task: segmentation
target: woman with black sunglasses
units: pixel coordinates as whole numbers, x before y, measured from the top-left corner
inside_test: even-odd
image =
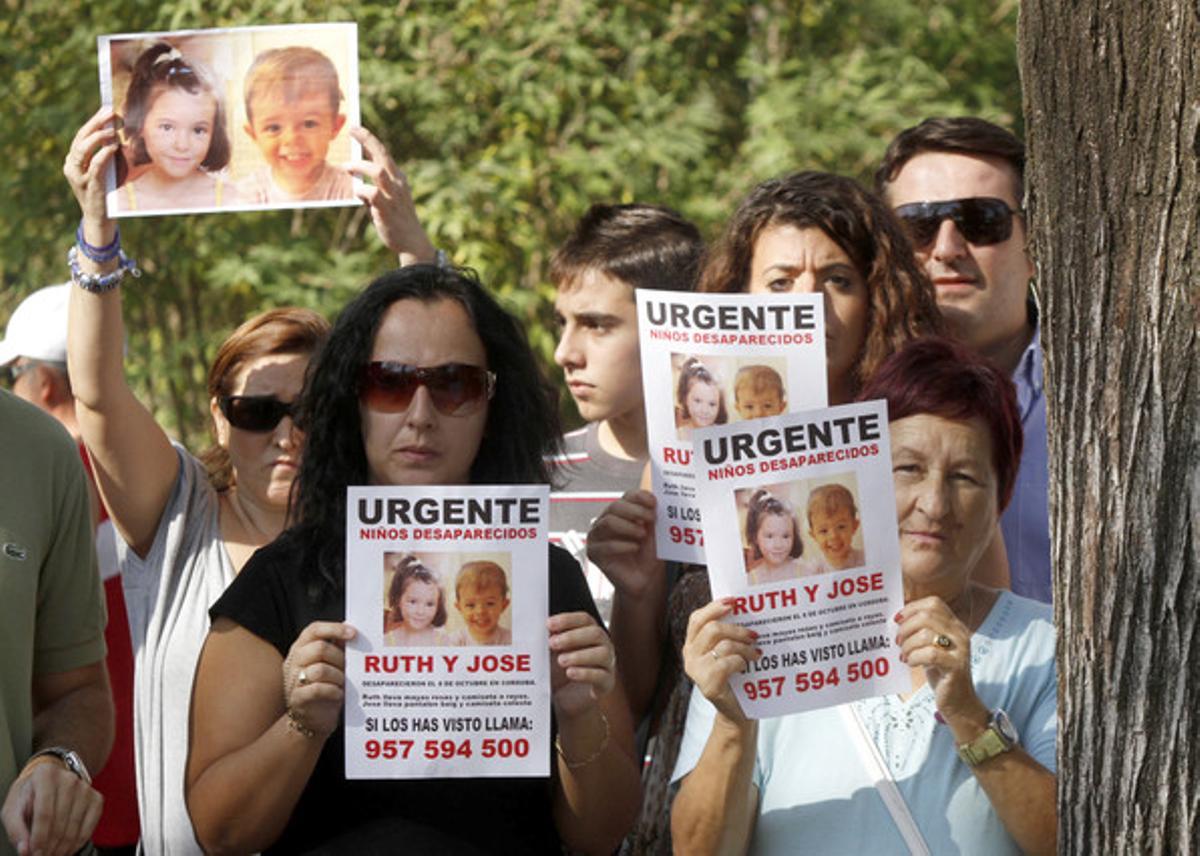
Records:
[[[69,308],[68,357],[81,434],[93,462],[98,487],[119,535],[118,555],[135,654],[134,703],[135,765],[143,850],[156,854],[200,854],[184,800],[188,708],[196,662],[208,628],[207,611],[257,548],[273,540],[283,530],[300,454],[300,435],[295,433],[290,411],[301,390],[308,361],[328,332],[328,322],[309,309],[281,309],[261,314],[243,324],[220,346],[207,380],[215,445],[201,461],[173,442],[128,387],[123,370],[124,334],[119,283],[135,264],[121,251],[119,229],[106,213],[103,175],[117,148],[111,110],[103,107],[77,133],[63,168],[83,214],[69,258],[74,283]],[[376,183],[367,191],[374,224],[388,245],[430,258],[434,252],[415,218],[410,194],[384,146],[364,132]]]
[[[610,853],[632,821],[640,796],[628,707],[614,674],[615,656],[578,565],[562,549],[551,547],[549,587],[553,715],[558,735],[550,779],[471,779],[349,782],[344,775],[343,692],[344,644],[356,631],[344,622],[346,491],[348,485],[437,485],[546,483],[546,455],[559,435],[554,403],[520,326],[472,279],[455,270],[421,265],[383,275],[344,310],[312,369],[299,418],[307,438],[299,475],[296,525],[256,555],[212,609],[213,627],[197,668],[188,776],[188,803],[198,836],[207,849],[238,852],[471,853]]]

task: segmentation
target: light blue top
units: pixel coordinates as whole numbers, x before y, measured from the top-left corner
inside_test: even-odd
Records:
[[[761,795],[750,854],[878,855],[909,852],[857,752],[837,708],[828,708],[761,721],[753,780]],[[1021,854],[968,767],[958,758],[951,730],[936,721],[932,690],[926,684],[906,702],[893,695],[853,703],[892,774],[932,853],[978,856]],[[1050,771],[1056,771],[1056,702],[1055,641],[1051,610],[1046,605],[1003,592],[972,639],[972,673],[977,694],[989,709],[1002,708],[1008,713],[1027,752]],[[696,765],[709,735],[716,710],[694,689],[674,778],[679,780]]]
[[[1012,379],[1016,387],[1018,408],[1024,436],[1024,446],[1012,499],[1000,520],[1011,573],[1011,588],[1015,593],[1049,604],[1052,598],[1052,587],[1048,509],[1048,462],[1046,408],[1043,386],[1043,363],[1040,345],[1040,329],[1035,329],[1034,336],[1023,354]]]

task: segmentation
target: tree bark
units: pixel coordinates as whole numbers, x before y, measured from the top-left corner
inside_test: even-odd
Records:
[[[1049,423],[1050,489],[1059,673],[1059,853],[1200,854],[1200,457],[1200,176],[1200,4],[1193,0],[1023,0],[1018,32],[1029,157],[1027,204],[1042,304]]]

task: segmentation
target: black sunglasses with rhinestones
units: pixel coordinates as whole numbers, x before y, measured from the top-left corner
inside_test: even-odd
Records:
[[[934,202],[918,202],[898,206],[894,211],[904,224],[915,249],[924,250],[934,241],[942,222],[950,218],[968,243],[980,246],[993,245],[1007,240],[1012,234],[1013,216],[1024,213],[1011,208],[1001,199],[989,197],[974,197]]]
[[[394,413],[407,410],[418,388],[424,385],[437,412],[449,416],[463,416],[473,412],[494,394],[496,379],[495,374],[479,366],[454,363],[430,367],[424,367],[388,361],[375,361],[364,366],[360,379],[359,390],[361,401],[371,410]]]
[[[221,411],[232,426],[245,431],[263,433],[274,430],[285,415],[295,418],[298,401],[286,403],[272,395],[254,396],[231,396],[219,396],[218,403]]]

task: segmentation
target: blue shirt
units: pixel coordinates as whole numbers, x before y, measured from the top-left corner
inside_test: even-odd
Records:
[[[1024,445],[1012,499],[1001,518],[1001,526],[1010,567],[1012,592],[1046,603],[1052,601],[1052,584],[1048,511],[1048,468],[1046,406],[1043,390],[1043,365],[1039,330],[1035,328],[1035,333],[1019,362],[1012,379],[1016,387],[1018,407],[1024,435]]]
[[[824,856],[907,853],[907,848],[854,745],[837,707],[761,720],[753,779],[760,795],[749,854],[820,854]],[[927,684],[905,701],[894,695],[852,702],[884,760],[933,855],[1018,856],[1022,851],[1008,833],[970,769],[959,759],[951,731],[936,721],[933,692]],[[1054,773],[1057,728],[1055,638],[1050,607],[1003,592],[971,640],[971,669],[977,695],[989,709],[1004,708],[1018,732],[1022,747],[1040,764]],[[696,766],[711,731],[715,708],[694,689],[674,777],[677,781]]]

